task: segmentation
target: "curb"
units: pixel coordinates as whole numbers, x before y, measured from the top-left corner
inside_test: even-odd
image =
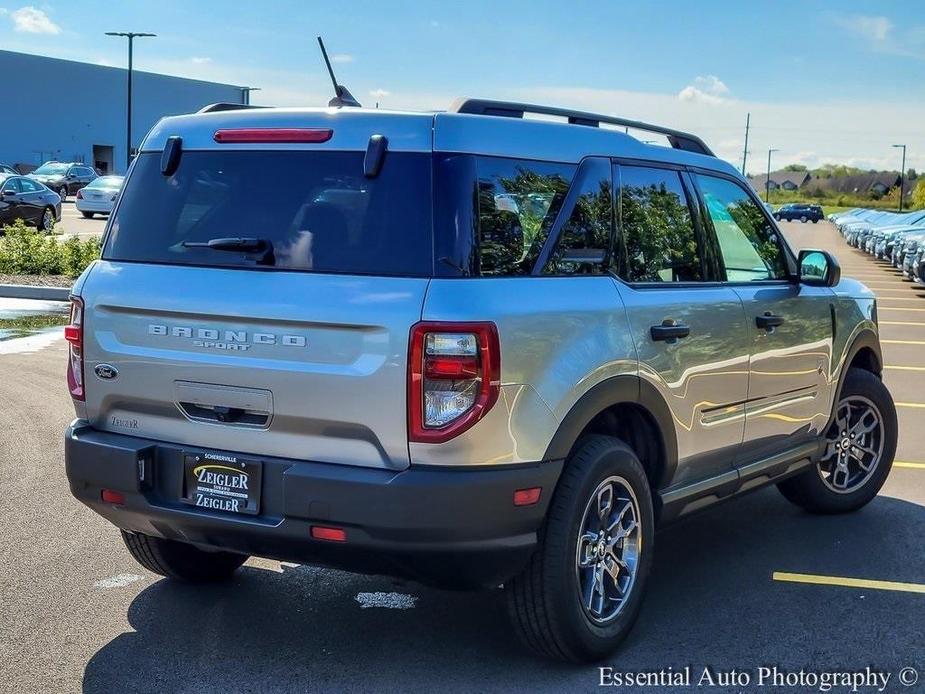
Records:
[[[8,284],[0,284],[0,297],[13,298],[55,301],[67,301],[71,292],[71,288],[39,286]]]

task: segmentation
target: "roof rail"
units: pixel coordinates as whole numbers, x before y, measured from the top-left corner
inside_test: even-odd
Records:
[[[236,110],[267,108],[266,106],[247,104],[223,102],[219,102],[205,106],[198,111],[199,114],[207,113]]]
[[[459,98],[451,105],[449,112],[480,115],[522,118],[528,113],[556,116],[566,118],[568,123],[593,127],[599,127],[601,123],[605,123],[665,135],[673,148],[712,156],[716,156],[703,141],[695,135],[648,123],[618,117],[549,106],[545,106],[514,102],[467,98]]]

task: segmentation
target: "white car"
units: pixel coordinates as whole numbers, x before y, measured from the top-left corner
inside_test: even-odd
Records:
[[[77,192],[75,203],[76,207],[85,218],[92,218],[96,213],[107,214],[111,213],[118,195],[122,187],[124,176],[109,175],[99,177]]]

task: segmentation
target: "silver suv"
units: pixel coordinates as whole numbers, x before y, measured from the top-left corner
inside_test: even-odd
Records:
[[[444,587],[505,587],[514,626],[529,646],[548,656],[576,661],[596,660],[612,651],[636,620],[651,567],[657,526],[746,491],[775,483],[789,500],[815,513],[851,512],[873,499],[889,473],[896,445],[896,411],[882,381],[875,298],[861,283],[841,277],[835,258],[822,250],[793,253],[745,180],[693,135],[623,119],[515,103],[463,100],[446,113],[400,113],[356,108],[211,110],[162,120],[146,137],[107,229],[102,257],[83,274],[73,289],[68,380],[78,417],[66,431],[66,469],[74,496],[120,528],[131,555],[152,572],[192,582],[225,579],[251,555],[411,578]],[[625,127],[654,132],[670,146],[647,145],[622,132]]]

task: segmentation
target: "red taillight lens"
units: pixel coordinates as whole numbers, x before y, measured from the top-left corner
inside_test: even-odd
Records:
[[[423,322],[414,326],[411,331],[409,357],[409,440],[413,442],[438,443],[444,442],[467,430],[486,414],[497,400],[500,389],[500,345],[496,325],[490,322],[464,323]]]
[[[122,493],[108,489],[103,489],[101,493],[101,498],[103,502],[119,505],[125,505],[125,498]]]
[[[341,542],[346,542],[346,533],[344,529],[338,528],[319,526],[311,526],[311,535],[313,539]]]
[[[333,130],[329,129],[309,128],[244,128],[242,129],[223,129],[215,132],[213,138],[216,143],[321,143],[329,141],[333,135]]]
[[[69,323],[64,329],[64,336],[69,345],[69,351],[67,371],[67,381],[71,397],[82,402],[85,398],[84,381],[83,346],[83,326],[84,302],[78,297],[71,297],[71,307]]]
[[[533,488],[529,488],[516,490],[513,495],[513,504],[516,506],[526,506],[536,504],[540,499],[542,488],[540,487],[535,487]]]

